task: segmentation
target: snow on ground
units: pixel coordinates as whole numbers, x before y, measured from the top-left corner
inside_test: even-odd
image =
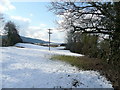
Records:
[[[49,51],[49,53],[54,54],[66,55],[73,56],[83,56],[83,55],[75,53],[72,53],[68,50],[60,50],[65,48],[63,47],[58,47],[54,48],[56,47],[51,47],[51,51]],[[23,44],[19,43],[15,45],[17,46],[21,46],[22,47],[35,49],[39,49],[43,52],[48,52],[48,47],[41,46],[28,44]]]
[[[61,88],[59,87],[64,88],[112,88],[112,86],[109,81],[107,81],[105,77],[101,76],[100,75],[98,72],[94,71],[86,71],[78,70],[77,68],[70,65],[64,62],[54,60],[50,60],[50,56],[54,54],[71,55],[78,56],[82,56],[82,55],[69,52],[70,51],[62,50],[58,50],[62,47],[54,48],[50,48],[53,50],[49,51],[48,52],[48,47],[39,46],[30,44],[26,44],[18,43],[20,44],[16,44],[16,46],[21,46],[26,48],[10,47],[0,47],[0,51],[2,52],[2,59],[1,57],[0,62],[2,65],[2,73],[0,76],[1,77],[2,75],[2,87],[5,88]]]

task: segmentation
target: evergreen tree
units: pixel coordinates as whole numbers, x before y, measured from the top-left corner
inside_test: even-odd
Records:
[[[6,30],[7,34],[7,39],[6,46],[11,46],[17,43],[22,42],[22,40],[19,35],[17,29],[17,28],[13,22],[9,21],[10,22],[7,22],[4,28]]]

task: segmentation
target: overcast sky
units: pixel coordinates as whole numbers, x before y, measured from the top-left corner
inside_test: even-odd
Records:
[[[11,0],[13,2],[11,2],[8,0],[0,0],[0,13],[2,13],[6,15],[7,19],[7,20],[11,20],[15,22],[19,27],[19,31],[20,35],[34,38],[45,40],[47,41],[48,39],[48,29],[51,28],[55,30],[52,30],[53,34],[52,35],[51,40],[55,42],[64,42],[65,40],[65,33],[57,30],[54,28],[57,28],[57,23],[56,25],[55,20],[58,20],[58,17],[51,12],[47,10],[49,9],[47,7],[49,4],[49,2],[31,2],[28,0],[25,2],[14,2]]]

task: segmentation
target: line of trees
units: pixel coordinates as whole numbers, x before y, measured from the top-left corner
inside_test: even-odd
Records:
[[[2,41],[2,45],[0,46],[12,46],[16,44],[17,43],[22,42],[22,40],[19,35],[17,26],[14,24],[16,23],[14,23],[10,21],[9,20],[6,24],[4,21],[3,15],[1,13],[0,16],[1,23],[3,26],[3,23],[5,23],[4,28],[3,28],[1,37]],[[4,30],[4,31],[3,32],[3,30]]]
[[[64,29],[69,31],[70,33],[74,35],[77,32],[89,34],[92,34],[100,36],[103,35],[107,35],[109,36],[110,46],[110,50],[109,55],[108,62],[112,64],[118,65],[118,63],[120,60],[120,55],[119,57],[120,51],[120,2],[73,2],[70,0],[67,2],[52,2],[50,8],[50,10],[54,12],[56,14],[61,16],[62,14],[63,18],[64,22],[63,22],[60,24]]]
[[[82,34],[78,32],[73,34],[73,33],[68,32],[67,35],[67,42],[66,49],[70,50],[72,52],[83,54],[90,57],[98,58],[106,60],[108,63],[109,61],[110,45],[110,40],[106,38],[107,39],[103,39],[102,36],[100,39],[100,36],[95,34],[88,34],[84,33]]]
[[[71,0],[69,0],[65,2],[51,2],[49,9],[57,15],[62,16],[63,20],[60,24],[59,26],[61,27],[68,32],[67,35],[67,44],[66,48],[72,51],[73,52],[81,53],[90,57],[98,58],[102,59],[108,63],[118,72],[118,76],[120,72],[119,73],[120,61],[120,1],[118,2],[110,1],[112,2],[74,2]]]

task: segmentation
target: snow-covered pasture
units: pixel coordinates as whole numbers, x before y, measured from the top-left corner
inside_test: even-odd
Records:
[[[50,57],[55,54],[63,55],[82,56],[81,54],[76,54],[66,50],[59,50],[63,48],[64,47],[57,47],[51,48],[51,51],[48,50],[48,47],[39,46],[30,44],[19,43],[15,45],[17,46],[9,47],[0,47],[0,52],[2,55],[0,62],[2,66],[2,72],[0,75],[2,82],[2,88],[61,88],[59,87],[64,88],[112,88],[112,86],[110,82],[106,80],[106,78],[102,76],[100,76],[99,72],[93,71],[86,71],[78,70],[78,68],[76,67],[74,67],[64,62],[59,61],[55,60],[50,60]],[[25,47],[23,48],[18,48],[20,47]]]

